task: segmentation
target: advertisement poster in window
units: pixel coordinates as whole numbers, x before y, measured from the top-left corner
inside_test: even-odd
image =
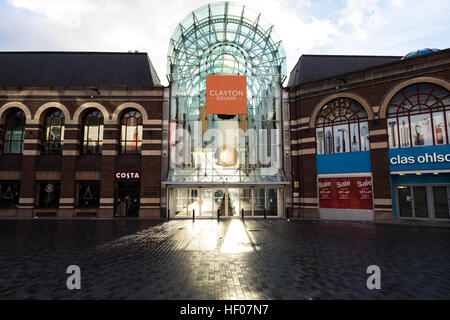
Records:
[[[323,208],[350,209],[373,209],[372,196],[372,182],[371,177],[348,177],[344,178],[318,178],[319,199],[320,207]]]

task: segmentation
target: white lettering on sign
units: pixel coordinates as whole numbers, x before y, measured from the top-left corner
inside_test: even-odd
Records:
[[[330,187],[331,185],[331,181],[321,182],[319,180],[318,185],[319,183],[319,188]]]
[[[439,163],[450,162],[450,154],[439,154],[435,152],[431,154],[427,153],[423,155],[418,156],[416,160],[414,156],[402,156],[398,155],[394,157],[390,158],[390,163],[393,165],[398,165],[415,164],[416,162],[420,164],[431,163]]]
[[[138,172],[117,172],[115,176],[116,176],[116,179],[140,179],[140,176]]]
[[[357,185],[359,188],[364,187],[370,186],[372,185],[372,181],[371,180],[367,180],[363,182],[359,181],[357,181]]]
[[[338,188],[350,186],[350,181],[346,180],[348,181],[341,182],[337,181],[337,186]]]

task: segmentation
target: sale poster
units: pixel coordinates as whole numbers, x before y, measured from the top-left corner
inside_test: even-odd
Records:
[[[353,209],[373,209],[372,196],[372,182],[371,177],[341,177],[337,178],[318,178],[319,203],[321,208]]]

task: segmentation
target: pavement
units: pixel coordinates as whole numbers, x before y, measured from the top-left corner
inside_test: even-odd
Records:
[[[417,225],[405,225],[364,223],[314,222],[275,220],[195,220],[182,220],[160,221],[135,219],[119,220],[65,220],[36,219],[32,220],[0,220],[0,299],[308,299],[450,299],[450,228],[435,228]],[[65,284],[69,276],[66,272],[68,265],[78,265],[81,271],[81,290],[69,290]],[[381,289],[369,290],[366,285],[369,265],[378,265],[381,271]]]

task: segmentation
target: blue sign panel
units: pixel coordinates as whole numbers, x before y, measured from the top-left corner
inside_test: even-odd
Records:
[[[432,146],[418,147],[394,149],[389,149],[389,165],[391,171],[406,171],[423,170],[450,169],[450,145],[442,145],[440,146]]]
[[[352,152],[332,154],[328,154],[316,155],[317,174],[334,173],[344,173],[367,172],[372,172],[371,163],[371,158],[370,151],[365,151],[363,152]]]

